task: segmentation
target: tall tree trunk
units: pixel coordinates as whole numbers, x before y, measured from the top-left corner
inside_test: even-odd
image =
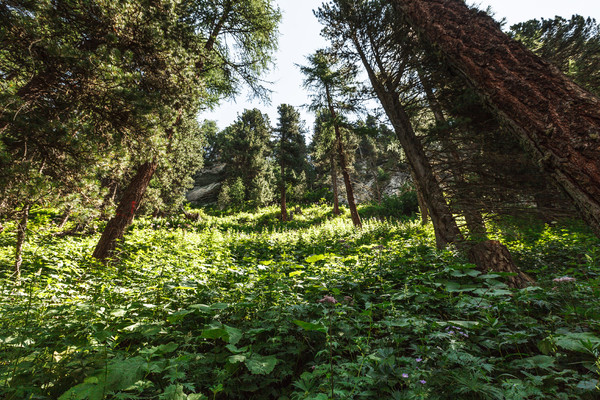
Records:
[[[437,126],[443,129],[443,133],[440,138],[443,150],[450,155],[453,164],[450,169],[451,174],[458,184],[464,187],[466,186],[465,175],[458,149],[449,136],[450,134],[447,121],[442,106],[438,101],[434,93],[433,88],[428,79],[420,69],[418,75],[422,85],[430,108],[434,117]],[[487,231],[484,220],[480,211],[475,206],[471,207],[464,205],[469,201],[474,202],[474,194],[470,192],[468,193],[459,193],[458,197],[463,197],[464,199],[461,203],[460,210],[465,218],[466,225],[471,239],[475,241],[479,241],[487,239]]]
[[[139,166],[135,176],[125,190],[117,208],[115,216],[109,221],[93,253],[93,257],[104,261],[116,247],[118,240],[122,239],[126,229],[132,222],[136,211],[153,176],[158,166],[156,159],[154,161],[145,163]]]
[[[333,211],[334,215],[340,215],[339,204],[339,198],[337,178],[337,172],[335,160],[334,151],[332,150],[330,155],[331,169],[332,188],[333,194]]]
[[[327,96],[328,106],[334,125],[334,129],[336,137],[338,154],[339,158],[346,191],[347,199],[351,214],[351,218],[355,227],[362,227],[362,223],[356,206],[353,189],[348,169],[347,157],[344,149],[343,142],[339,125],[337,121],[337,117],[328,88],[326,88]]]
[[[31,206],[28,202],[23,208],[20,214],[19,220],[17,224],[17,238],[15,252],[15,262],[14,266],[15,274],[15,279],[19,281],[21,274],[21,266],[23,261],[22,254],[23,248],[25,241],[28,222],[30,209]]]
[[[397,137],[404,150],[408,163],[412,170],[417,190],[421,192],[429,210],[429,215],[434,226],[437,248],[443,248],[450,243],[456,243],[461,240],[462,236],[437,180],[426,156],[421,142],[415,133],[408,115],[395,88],[390,84],[391,79],[387,78],[385,69],[381,61],[377,61],[379,74],[375,72],[374,67],[370,64],[358,39],[354,37],[353,42],[365,67],[372,85],[393,127]]]
[[[281,131],[280,146],[280,166],[281,172],[280,192],[281,214],[281,220],[285,222],[288,218],[286,203],[286,192],[285,169],[284,144],[286,139],[284,130]]]
[[[471,10],[460,0],[393,0],[393,5],[407,20],[422,39],[437,46],[447,61],[451,63],[467,82],[475,88],[497,116],[524,142],[544,169],[570,197],[585,221],[589,224],[596,234],[600,237],[600,100],[571,81],[556,68],[501,32],[497,23],[483,13]]]
[[[522,288],[535,283],[534,279],[520,270],[513,260],[508,248],[498,241],[488,240],[487,228],[481,212],[477,208],[464,205],[474,194],[469,192],[460,195],[468,197],[460,203],[464,204],[461,209],[469,233],[470,243],[464,243],[470,261],[475,264],[479,270],[485,273],[490,272],[508,272],[517,274],[508,278],[508,285],[517,288]],[[465,186],[465,172],[461,165],[461,161],[458,150],[448,135],[449,131],[445,129],[446,134],[441,136],[441,140],[444,150],[450,154],[454,166],[450,169],[453,176],[460,185]],[[435,120],[439,127],[447,127],[447,121],[442,107],[437,100],[429,81],[423,73],[419,70],[419,77]]]
[[[287,217],[286,198],[286,188],[283,184],[281,187],[281,218],[283,222],[287,221]]]
[[[420,190],[420,186],[416,184],[416,178],[413,170],[411,167],[411,175],[412,179],[415,184],[415,189],[417,196],[417,200],[421,216],[421,221],[422,225],[427,225],[429,218],[429,214],[428,207],[422,192]]]
[[[491,240],[487,240],[476,244],[469,250],[469,257],[470,261],[476,264],[481,271],[485,273],[492,272],[499,272],[516,274],[507,276],[508,286],[515,288],[522,288],[536,283],[531,277],[523,272],[515,265],[507,248],[498,241]]]

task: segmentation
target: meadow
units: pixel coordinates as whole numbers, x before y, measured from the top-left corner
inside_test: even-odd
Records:
[[[363,230],[354,229],[348,215],[334,218],[327,206],[310,206],[288,223],[279,222],[275,206],[250,213],[200,213],[197,222],[180,217],[165,219],[136,219],[111,262],[103,265],[89,257],[99,235],[59,236],[55,227],[59,215],[50,210],[35,210],[24,254],[23,277],[17,284],[10,275],[15,241],[14,226],[8,224],[0,239],[0,398],[8,400],[33,399],[281,399],[597,399],[600,361],[600,241],[584,226],[567,220],[548,225],[532,220],[503,220],[492,224],[490,234],[508,246],[518,266],[536,279],[536,286],[513,290],[504,283],[502,274],[482,274],[455,249],[436,250],[432,228],[415,219],[366,218]]]

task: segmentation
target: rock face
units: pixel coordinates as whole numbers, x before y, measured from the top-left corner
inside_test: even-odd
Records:
[[[412,181],[410,174],[405,167],[401,164],[392,168],[385,168],[387,176],[384,180],[380,178],[377,170],[369,167],[364,162],[358,162],[355,166],[355,172],[352,176],[352,181],[354,189],[355,199],[357,203],[364,203],[382,198],[386,196],[393,196],[399,194],[404,186]],[[198,171],[194,177],[195,181],[194,188],[187,192],[186,197],[187,201],[195,205],[207,205],[216,203],[223,183],[225,179],[225,170],[226,164],[220,163]],[[338,176],[339,200],[342,203],[347,204],[342,176]]]
[[[205,205],[213,203],[216,203],[222,184],[225,178],[225,163],[220,163],[198,171],[194,177],[195,181],[194,188],[187,192],[186,197],[187,201],[196,205]]]
[[[411,177],[409,172],[401,165],[392,169],[386,169],[387,178],[382,180],[378,176],[378,171],[368,167],[365,163],[360,162],[356,164],[356,171],[352,178],[356,203],[365,203],[371,201],[378,200],[386,196],[393,196],[399,194],[404,186],[411,183]],[[339,176],[339,187],[342,188],[339,192],[339,202],[346,204],[345,190],[343,188],[343,182]]]

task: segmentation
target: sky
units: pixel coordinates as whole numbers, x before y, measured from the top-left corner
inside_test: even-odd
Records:
[[[301,107],[309,102],[308,94],[302,87],[303,76],[296,64],[306,65],[306,57],[317,49],[327,47],[327,41],[320,36],[321,27],[311,11],[319,7],[323,0],[275,0],[282,12],[282,21],[280,25],[279,49],[275,55],[275,66],[264,76],[265,84],[272,92],[270,105],[255,99],[249,99],[246,90],[237,96],[235,100],[224,101],[215,110],[206,112],[200,115],[200,119],[215,120],[219,128],[223,129],[235,121],[244,109],[257,108],[269,115],[272,126],[276,126],[278,117],[277,106],[284,103],[298,107],[308,130],[312,130],[314,118],[309,111]],[[600,22],[600,0],[468,0],[469,4],[473,4],[484,10],[490,5],[497,21],[506,18],[507,26],[535,18],[553,18],[557,15],[567,18],[574,14],[592,17]]]

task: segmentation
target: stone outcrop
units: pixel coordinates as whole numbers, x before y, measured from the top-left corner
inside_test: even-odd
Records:
[[[194,188],[187,192],[186,197],[187,201],[196,205],[205,205],[213,203],[216,203],[222,184],[225,178],[225,163],[215,164],[197,172],[194,177],[195,183]]]

